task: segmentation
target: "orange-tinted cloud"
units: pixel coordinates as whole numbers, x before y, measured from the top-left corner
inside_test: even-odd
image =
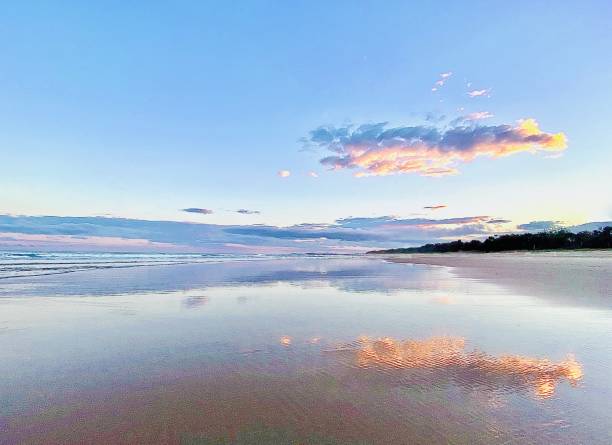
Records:
[[[292,338],[291,337],[284,335],[286,336],[282,336],[279,341],[281,345],[286,346],[290,346],[292,342]]]
[[[557,363],[545,358],[537,358],[514,355],[493,356],[479,351],[466,351],[464,337],[432,337],[427,339],[399,341],[392,338],[371,339],[367,337],[361,337],[356,345],[341,350],[353,350],[358,367],[367,368],[375,366],[389,367],[397,369],[422,369],[446,371],[452,376],[458,376],[463,383],[467,380],[482,384],[501,381],[503,385],[523,386],[531,388],[537,397],[546,398],[553,395],[557,384],[564,379],[574,386],[583,378],[582,366],[571,354]]]
[[[458,125],[443,129],[431,126],[396,127],[388,129],[386,123],[370,124],[353,127],[321,127],[311,132],[307,143],[332,151],[333,155],[323,158],[320,162],[334,170],[345,169],[356,169],[356,177],[414,173],[426,176],[444,176],[458,173],[458,165],[473,160],[478,157],[500,158],[521,152],[534,152],[557,153],[568,147],[565,133],[548,133],[541,131],[536,121],[532,119],[519,120],[516,125]]]
[[[286,178],[290,176],[291,174],[292,173],[288,170],[281,170],[277,172],[278,176],[282,178]]]

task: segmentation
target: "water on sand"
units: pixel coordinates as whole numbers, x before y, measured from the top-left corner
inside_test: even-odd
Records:
[[[612,378],[612,310],[607,305],[581,305],[583,294],[573,304],[495,284],[492,280],[470,278],[445,267],[390,263],[375,257],[324,258],[269,258],[258,261],[230,261],[83,270],[64,274],[4,279],[0,284],[0,443],[126,443],[405,444],[612,443]]]

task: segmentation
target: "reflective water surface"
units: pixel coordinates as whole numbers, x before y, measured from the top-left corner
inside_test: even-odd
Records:
[[[283,258],[96,269],[56,275],[4,279],[0,285],[0,444],[25,443],[348,444],[487,444],[612,443],[612,309],[568,304],[499,286],[494,280],[470,279],[444,267],[390,263],[375,257]]]

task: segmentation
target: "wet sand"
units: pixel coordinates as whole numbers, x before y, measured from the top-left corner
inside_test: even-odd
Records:
[[[612,440],[612,383],[608,377],[612,361],[612,311],[604,305],[591,305],[598,288],[591,285],[589,299],[561,300],[541,296],[538,285],[519,292],[475,275],[483,260],[475,257],[462,262],[471,275],[456,268],[389,262],[376,257],[290,259],[236,263],[181,265],[94,271],[4,281],[0,289],[0,438],[1,444],[353,444],[609,444]],[[557,271],[606,270],[608,260],[576,259]],[[500,275],[519,258],[495,258]],[[538,263],[550,273],[549,260]],[[449,256],[435,261],[459,261]]]
[[[558,251],[526,253],[522,252],[490,253],[405,254],[401,255],[380,255],[385,259],[397,263],[417,264],[449,267],[460,277],[485,281],[511,289],[520,294],[551,298],[569,305],[579,306],[612,307],[612,251]]]

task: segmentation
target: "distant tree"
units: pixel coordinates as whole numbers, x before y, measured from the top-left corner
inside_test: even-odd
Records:
[[[413,248],[402,248],[367,252],[371,253],[438,253],[467,251],[486,252],[496,252],[514,250],[544,250],[567,249],[599,249],[612,248],[612,227],[607,226],[598,230],[573,233],[562,229],[554,231],[536,233],[510,234],[498,236],[490,236],[483,241],[473,240],[466,242],[459,240],[446,243],[426,244],[422,246]]]

